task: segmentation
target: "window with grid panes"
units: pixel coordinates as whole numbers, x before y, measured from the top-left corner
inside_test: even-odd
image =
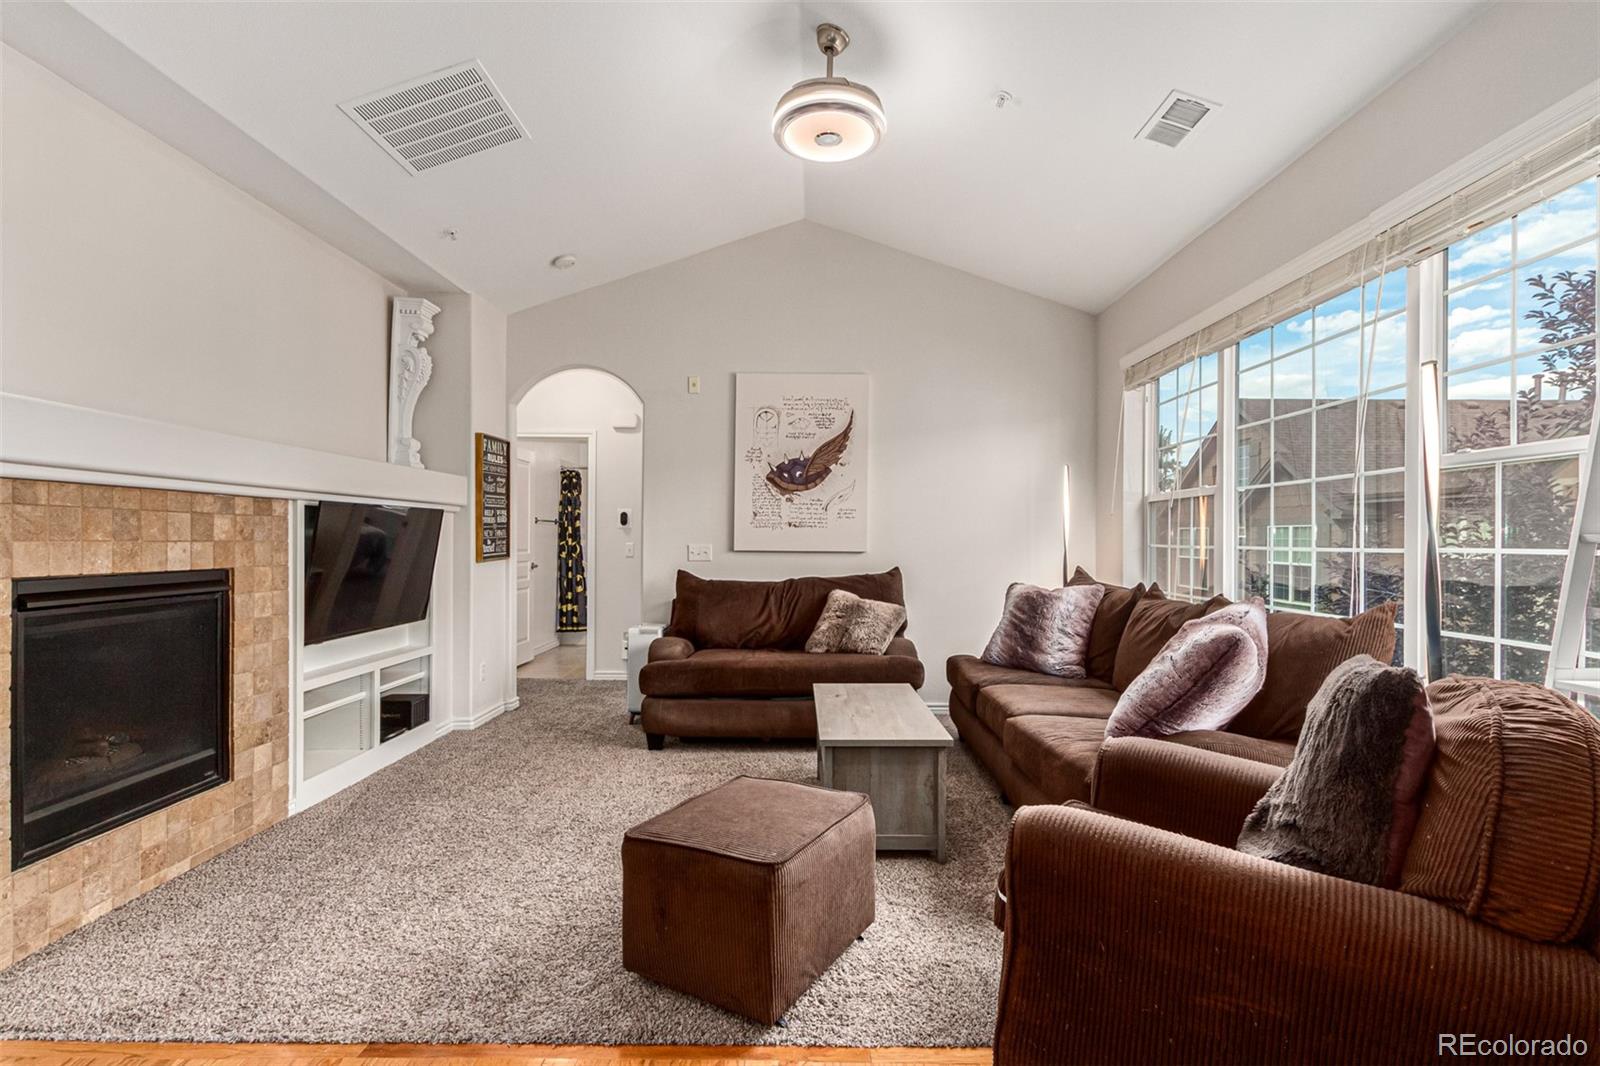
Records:
[[[1444,254],[1443,449],[1439,532],[1445,667],[1449,671],[1535,681],[1545,676],[1576,499],[1580,451],[1592,418],[1595,362],[1595,278],[1600,226],[1600,195],[1592,178],[1451,245]],[[1600,642],[1592,624],[1585,646],[1595,665],[1600,665]]]
[[[1345,617],[1389,600],[1402,600],[1405,566],[1406,270],[1400,268],[1242,339],[1236,351],[1238,595],[1263,597],[1270,607]]]
[[[1207,598],[1215,592],[1216,497],[1218,473],[1219,356],[1214,352],[1189,360],[1153,382],[1154,419],[1149,492],[1145,505],[1146,574],[1172,597],[1197,600]]]

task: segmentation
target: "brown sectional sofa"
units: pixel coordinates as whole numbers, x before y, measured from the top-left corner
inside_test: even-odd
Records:
[[[804,647],[832,589],[843,588],[865,598],[905,605],[901,572],[896,568],[884,573],[835,577],[807,577],[777,581],[708,580],[680,570],[668,629],[650,646],[648,662],[640,673],[641,721],[650,749],[661,749],[667,736],[699,737],[811,738],[817,736],[812,686],[817,683],[904,683],[920,689],[926,671],[903,625],[884,655],[806,653]]]
[[[1167,599],[1159,588],[1107,586],[1090,634],[1086,679],[1068,679],[988,664],[968,654],[949,658],[950,714],[963,741],[993,774],[1006,797],[1016,806],[1090,800],[1096,768],[1103,756],[1105,724],[1122,690],[1148,664],[1183,623],[1229,603],[1223,596],[1195,604]],[[1224,754],[1281,769],[1290,762],[1307,703],[1332,667],[1359,653],[1390,661],[1395,649],[1394,604],[1384,604],[1353,619],[1322,618],[1287,612],[1268,612],[1268,678],[1262,691],[1226,731],[1192,731],[1167,738],[1159,743]],[[1094,579],[1079,569],[1072,583],[1092,583]]]
[[[1439,744],[1398,889],[1369,886],[1239,853],[1233,847],[1246,815],[1280,773],[1263,762],[1162,740],[1122,737],[1105,744],[1093,776],[1093,808],[1080,803],[1029,806],[1014,819],[995,914],[1006,936],[993,1055],[997,1065],[1110,1062],[1284,1062],[1423,1063],[1473,1055],[1495,1061],[1600,1062],[1600,726],[1589,713],[1538,685],[1451,676],[1428,687]],[[1527,1042],[1568,1038],[1550,1051]]]

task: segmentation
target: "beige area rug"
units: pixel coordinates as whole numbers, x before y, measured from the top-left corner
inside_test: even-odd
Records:
[[[737,774],[814,781],[814,748],[754,743],[670,744],[648,753],[637,727],[627,726],[622,683],[522,680],[521,706],[476,731],[452,735],[0,972],[0,1037],[86,1040],[788,1044],[864,1046],[978,1046],[992,1039],[1002,939],[989,920],[995,873],[1002,861],[1009,813],[984,772],[958,744],[950,761],[949,863],[907,854],[879,856],[877,920],[790,1011],[787,1028],[764,1028],[625,972],[621,966],[619,846],[625,828]]]

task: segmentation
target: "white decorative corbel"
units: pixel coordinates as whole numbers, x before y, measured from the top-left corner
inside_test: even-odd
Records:
[[[422,343],[434,332],[433,318],[441,309],[423,298],[395,298],[393,302],[389,372],[388,423],[388,460],[393,463],[419,468],[424,466],[420,456],[421,442],[412,436],[413,418],[419,395],[432,376],[432,358]]]

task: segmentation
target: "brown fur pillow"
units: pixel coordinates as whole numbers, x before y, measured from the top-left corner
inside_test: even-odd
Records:
[[[838,651],[845,631],[848,627],[856,606],[862,599],[857,595],[844,589],[834,589],[829,592],[823,609],[805,645],[805,651],[812,653],[825,653]]]
[[[873,655],[883,655],[897,632],[906,620],[906,609],[900,605],[887,602],[858,598],[838,648],[840,652]]]
[[[1105,589],[1097,584],[1048,589],[1015,582],[1008,588],[1002,619],[980,658],[986,663],[1067,678],[1085,678],[1089,634]]]
[[[903,606],[883,601],[869,600],[842,589],[835,589],[830,592],[821,615],[805,646],[807,653],[846,653],[882,655],[906,621],[906,612]]]

